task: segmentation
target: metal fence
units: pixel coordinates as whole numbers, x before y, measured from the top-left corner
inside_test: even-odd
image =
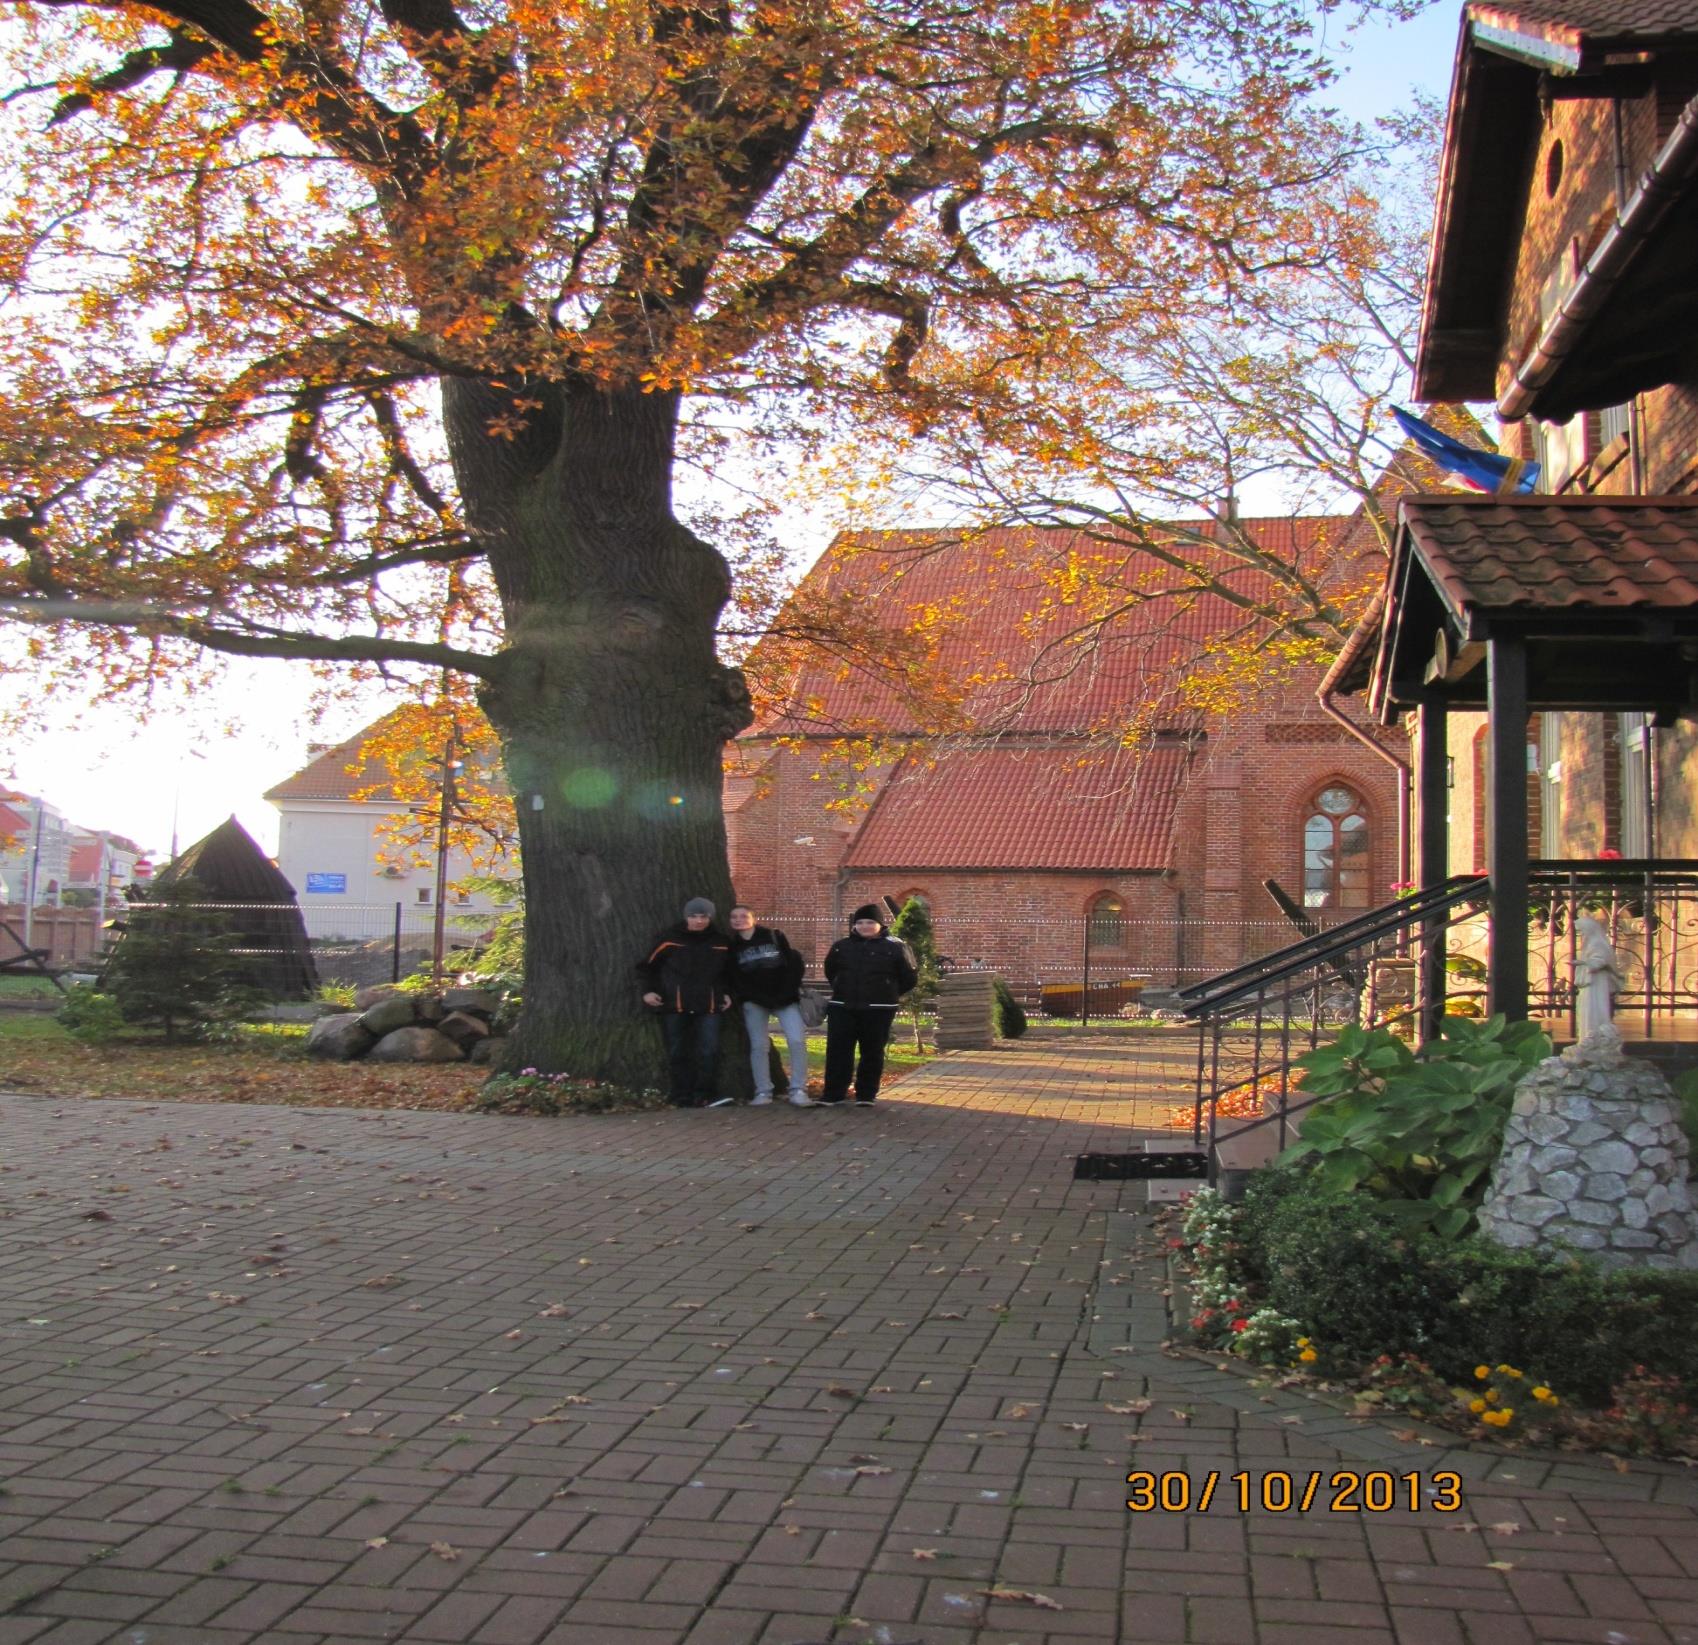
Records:
[[[946,970],[985,969],[1000,974],[1022,1005],[1060,1017],[1133,1016],[1150,1007],[1145,994],[1160,1002],[1175,990],[1287,945],[1298,933],[1281,919],[1217,921],[1195,919],[1121,920],[1112,927],[1112,940],[1106,940],[1103,924],[1080,917],[1061,921],[1023,917],[959,920],[933,915],[935,946]],[[808,961],[808,974],[815,977],[831,943],[848,934],[847,923],[810,914],[762,913],[760,923],[780,929]]]
[[[1015,917],[986,921],[934,920],[937,950],[947,970],[982,969],[998,973],[1026,1008],[1071,1018],[1137,1015],[1175,990],[1287,945],[1295,933],[1286,921],[1124,920],[1106,942],[1102,926],[1080,918],[1062,921]],[[395,980],[431,963],[435,913],[429,906],[398,902],[339,905],[333,912],[317,908],[308,911],[308,941],[321,984],[361,986]],[[761,923],[781,929],[807,960],[807,975],[817,980],[829,945],[848,934],[847,923],[815,914],[760,914]],[[446,949],[476,957],[501,912],[485,909],[450,909],[446,916]],[[215,903],[207,907],[240,929],[248,905]],[[631,929],[633,966],[648,932]],[[93,959],[85,949],[76,955],[79,964]]]

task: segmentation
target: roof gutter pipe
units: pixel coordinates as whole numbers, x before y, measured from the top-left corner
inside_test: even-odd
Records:
[[[1517,422],[1528,414],[1539,391],[1551,380],[1582,337],[1582,333],[1698,172],[1698,99],[1691,99],[1631,198],[1622,209],[1579,274],[1575,284],[1545,328],[1531,354],[1516,369],[1512,383],[1497,403],[1497,414],[1503,422]]]

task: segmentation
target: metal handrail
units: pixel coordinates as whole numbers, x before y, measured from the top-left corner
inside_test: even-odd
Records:
[[[1462,903],[1482,899],[1490,889],[1484,875],[1460,875],[1378,908],[1178,992],[1184,1016],[1196,1018],[1255,994],[1302,971],[1334,963],[1351,950],[1442,915]]]

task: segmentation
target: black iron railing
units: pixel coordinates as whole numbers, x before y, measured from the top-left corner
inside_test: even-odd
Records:
[[[1296,943],[1179,991],[1180,1007],[1199,1027],[1192,1140],[1208,1143],[1211,1163],[1225,1118],[1237,1135],[1273,1127],[1279,1149],[1291,1141],[1291,1119],[1317,1099],[1293,1098],[1293,1061],[1343,1025],[1405,1025],[1415,1038],[1425,1005],[1483,1011],[1490,886],[1483,875],[1450,880],[1306,936]],[[1577,1004],[1573,980],[1585,916],[1599,920],[1615,951],[1620,984],[1615,1017],[1629,1037],[1653,1041],[1690,1022],[1698,1035],[1698,859],[1541,861],[1530,863],[1527,925],[1530,985],[1527,1013],[1572,1034]],[[1424,1003],[1421,982],[1424,952],[1442,968],[1436,998]]]
[[[1529,1012],[1549,1022],[1554,1033],[1575,1032],[1577,1004],[1573,981],[1581,939],[1579,919],[1597,919],[1615,951],[1620,987],[1616,997],[1616,1020],[1626,1034],[1653,1041],[1677,1019],[1698,1019],[1698,859],[1618,859],[1580,862],[1538,859],[1529,865]]]

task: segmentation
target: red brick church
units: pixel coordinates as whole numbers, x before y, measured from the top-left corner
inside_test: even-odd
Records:
[[[1226,596],[1250,584],[1228,570],[1220,593],[1191,591],[1159,556],[1095,542],[1084,531],[1008,530],[864,532],[841,535],[795,593],[792,611],[845,613],[888,635],[886,667],[836,662],[803,645],[788,666],[757,654],[751,675],[774,677],[754,724],[731,749],[725,790],[731,862],[736,893],[818,958],[860,902],[924,898],[946,957],[993,966],[1029,996],[1044,981],[1077,981],[1088,961],[1093,978],[1144,974],[1157,986],[1208,974],[1289,939],[1291,927],[1262,883],[1269,878],[1323,923],[1385,901],[1399,877],[1406,790],[1394,753],[1408,746],[1393,730],[1356,736],[1316,699],[1323,666],[1302,665],[1217,707],[1199,686],[1247,630],[1246,610]],[[1246,537],[1319,582],[1364,566],[1357,516],[1239,520]],[[1214,526],[1196,522],[1167,528],[1206,541]]]

